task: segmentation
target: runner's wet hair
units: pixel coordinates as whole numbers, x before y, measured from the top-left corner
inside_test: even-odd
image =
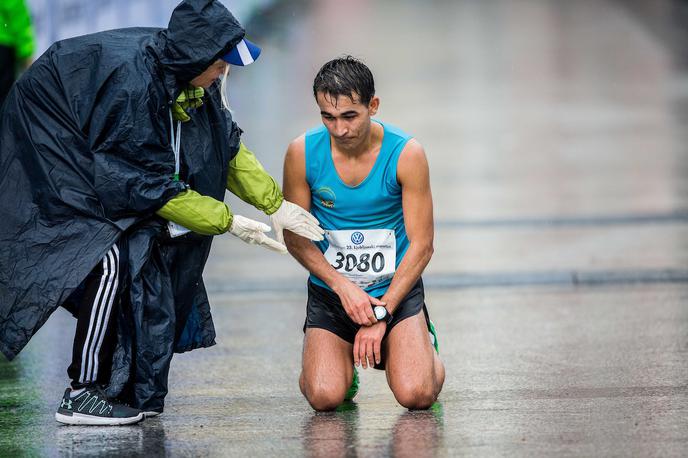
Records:
[[[353,94],[358,95],[362,104],[368,105],[375,93],[374,82],[373,76],[371,70],[360,60],[348,55],[347,55],[327,62],[323,65],[315,77],[313,87],[313,95],[317,98],[317,93],[321,92],[334,98],[341,96],[347,96],[353,100]]]

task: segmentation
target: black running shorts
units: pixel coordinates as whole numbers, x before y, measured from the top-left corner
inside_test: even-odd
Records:
[[[360,326],[352,321],[346,313],[337,294],[327,289],[314,284],[308,281],[308,297],[304,327],[304,333],[307,328],[319,328],[327,330],[333,333],[349,343],[353,344]],[[385,338],[395,325],[405,319],[416,315],[422,310],[427,321],[429,321],[428,313],[425,305],[422,279],[419,279],[393,313],[393,319],[387,327]]]

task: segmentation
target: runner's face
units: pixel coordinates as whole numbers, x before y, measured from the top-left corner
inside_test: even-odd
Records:
[[[225,69],[229,64],[222,60],[223,59],[218,59],[202,73],[202,74],[191,80],[190,84],[196,87],[201,87],[207,89],[223,74]]]
[[[373,97],[368,105],[362,104],[357,94],[352,94],[354,99],[342,95],[335,97],[318,91],[316,100],[321,112],[321,116],[323,123],[339,148],[347,150],[354,149],[368,140],[370,129],[370,117],[375,115],[379,104],[379,98]]]

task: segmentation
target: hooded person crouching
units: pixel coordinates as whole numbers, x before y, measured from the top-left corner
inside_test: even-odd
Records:
[[[213,0],[184,0],[174,11],[167,29],[139,28],[119,29],[60,41],[51,46],[13,86],[0,114],[0,351],[12,361],[58,306],[64,306],[78,319],[69,373],[72,385],[65,392],[55,417],[61,423],[98,425],[129,424],[163,411],[171,354],[213,345],[215,334],[202,274],[213,236],[229,232],[248,242],[284,253],[282,228],[315,240],[322,240],[322,231],[311,214],[283,199],[280,188],[240,140],[241,131],[223,105],[219,76],[228,74],[228,65],[246,66],[257,58],[261,50],[245,38],[242,26],[220,2]],[[227,189],[270,216],[278,241],[266,236],[269,226],[232,213],[222,199]],[[115,396],[132,407],[112,401]]]

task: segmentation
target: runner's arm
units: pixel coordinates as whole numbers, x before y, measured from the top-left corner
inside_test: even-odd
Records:
[[[301,136],[292,142],[287,149],[284,165],[283,190],[286,199],[309,211],[311,204],[311,192],[306,180],[305,167],[305,137]],[[315,245],[305,238],[296,235],[290,231],[284,230],[285,242],[291,255],[304,267],[311,273],[321,279],[331,288],[344,278],[327,261],[322,253]]]
[[[397,178],[402,188],[402,204],[406,231],[409,241],[409,246],[405,255],[398,267],[390,285],[382,300],[386,302],[388,311],[392,314],[420,277],[431,258],[433,253],[433,240],[434,234],[432,200],[429,176],[429,169],[423,146],[414,139],[410,139],[400,156],[397,168]]]
[[[345,311],[354,322],[366,326],[376,322],[370,303],[381,304],[377,299],[373,298],[334,269],[325,258],[321,251],[309,240],[285,229],[284,233],[285,243],[291,255],[311,273],[326,283],[340,298]],[[305,136],[300,136],[289,145],[285,158],[284,168],[283,190],[285,199],[298,205],[306,210],[310,210],[311,202],[311,195],[310,188],[306,180],[305,163]]]

